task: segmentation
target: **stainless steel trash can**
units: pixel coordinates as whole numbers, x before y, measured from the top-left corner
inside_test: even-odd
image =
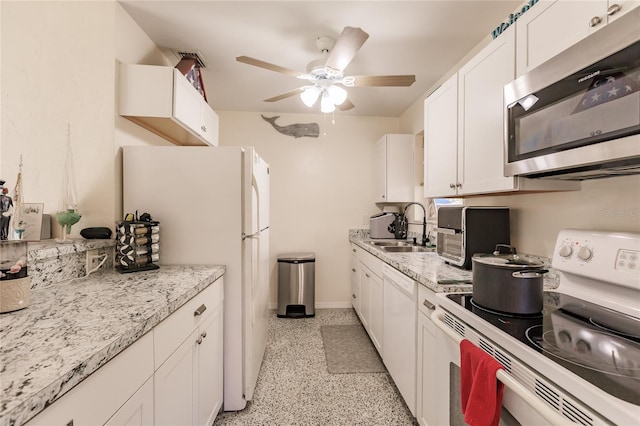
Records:
[[[294,318],[315,317],[315,253],[287,253],[278,255],[278,295],[277,316]]]

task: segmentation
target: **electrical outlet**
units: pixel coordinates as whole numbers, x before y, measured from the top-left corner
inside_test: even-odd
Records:
[[[89,273],[88,272],[93,270],[94,269],[99,265],[101,261],[101,257],[98,249],[94,249],[92,250],[87,250],[86,253],[86,258],[85,273]]]

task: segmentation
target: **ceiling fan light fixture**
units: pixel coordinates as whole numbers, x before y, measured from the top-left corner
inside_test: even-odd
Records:
[[[305,86],[301,92],[300,97],[304,104],[308,107],[312,107],[316,102],[321,92],[321,90],[316,86]]]
[[[355,86],[355,77],[351,76],[344,76],[341,82],[344,86],[351,87]]]
[[[324,91],[322,95],[321,102],[321,112],[324,113],[330,113],[336,110],[335,105],[331,99],[329,94],[328,91]]]
[[[341,87],[334,85],[332,85],[327,88],[327,90],[329,97],[334,105],[340,105],[345,102],[347,98],[347,94],[346,90]]]

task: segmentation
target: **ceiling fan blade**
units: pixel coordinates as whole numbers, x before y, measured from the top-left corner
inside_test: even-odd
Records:
[[[414,75],[397,75],[375,76],[371,76],[365,75],[363,76],[353,76],[354,80],[355,78],[354,86],[364,87],[369,86],[411,86],[416,80]]]
[[[303,73],[263,61],[253,58],[245,56],[240,56],[235,58],[239,62],[251,65],[269,70],[297,77],[305,73]]]
[[[288,92],[275,96],[271,98],[265,99],[264,102],[273,102],[281,100],[298,94],[301,92],[302,88],[298,88]]]
[[[345,27],[342,33],[329,54],[325,66],[341,71],[345,69],[352,60],[357,52],[368,38],[369,34],[365,32],[360,28],[350,27]]]
[[[346,111],[351,109],[355,107],[353,103],[348,99],[347,99],[342,103],[336,107],[342,111]]]

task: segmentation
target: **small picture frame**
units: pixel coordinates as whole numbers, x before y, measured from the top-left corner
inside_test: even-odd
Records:
[[[42,223],[44,203],[22,203],[21,207],[22,209],[22,219],[25,223],[24,226],[24,232],[22,236],[22,240],[27,241],[40,241],[41,237]]]

